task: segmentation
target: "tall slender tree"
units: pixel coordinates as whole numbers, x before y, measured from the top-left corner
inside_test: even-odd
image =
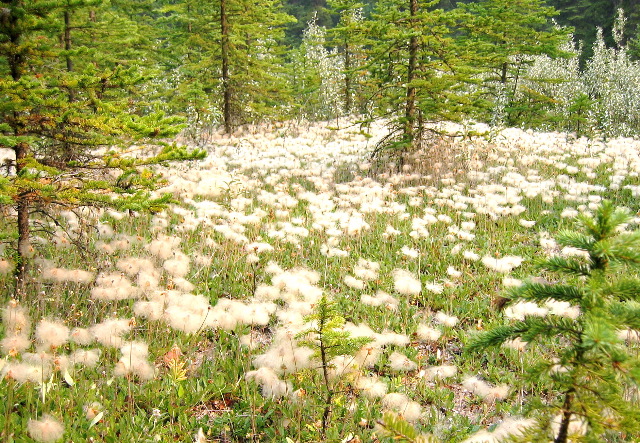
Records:
[[[206,96],[219,112],[225,132],[231,132],[234,127],[240,124],[257,121],[267,116],[278,115],[280,104],[287,101],[286,83],[283,71],[284,47],[282,43],[285,25],[295,19],[282,12],[281,0],[270,0],[258,2],[246,0],[218,0],[214,2],[195,2],[191,0],[170,3],[160,8],[165,15],[160,22],[166,27],[168,38],[162,42],[162,53],[172,53],[165,57],[175,70],[179,83],[186,82]]]
[[[461,43],[454,36],[459,15],[457,10],[446,11],[435,8],[437,1],[407,0],[379,0],[368,26],[376,37],[369,56],[369,65],[372,72],[373,87],[376,91],[375,100],[380,115],[390,119],[391,130],[385,146],[404,150],[416,147],[420,142],[427,123],[459,119],[466,112],[470,111],[475,99],[462,91],[461,86],[472,79],[468,67],[471,54],[465,42]]]
[[[343,61],[344,79],[344,111],[347,115],[355,111],[362,111],[362,106],[355,106],[363,103],[362,91],[364,82],[366,57],[365,48],[368,42],[364,25],[364,4],[357,0],[328,0],[328,5],[331,11],[340,16],[338,24],[328,32],[333,39],[333,43],[338,49]]]
[[[468,14],[463,27],[469,38],[477,42],[478,55],[476,59],[476,65],[485,71],[485,85],[489,93],[495,97],[495,102],[504,102],[506,125],[517,125],[520,114],[527,111],[526,96],[524,103],[518,103],[516,99],[524,69],[532,60],[531,56],[543,54],[553,57],[569,55],[562,52],[560,48],[566,41],[569,30],[554,26],[550,19],[556,15],[554,8],[545,5],[543,0],[481,0],[473,3],[461,4],[460,8]]]

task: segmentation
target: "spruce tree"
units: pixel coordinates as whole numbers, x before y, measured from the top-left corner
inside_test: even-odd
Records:
[[[287,100],[286,84],[283,67],[284,48],[281,43],[284,36],[284,26],[295,19],[282,11],[281,0],[266,0],[259,2],[244,0],[219,0],[226,5],[225,11],[226,20],[221,10],[220,23],[227,22],[226,30],[221,28],[222,79],[224,127],[227,133],[232,127],[238,124],[259,121],[266,117],[277,117]]]
[[[238,125],[256,122],[272,117],[277,118],[285,108],[289,98],[284,70],[284,47],[282,43],[285,25],[295,19],[283,12],[281,0],[271,0],[258,2],[245,0],[218,0],[214,2],[196,2],[192,0],[183,0],[179,2],[168,2],[160,8],[163,14],[159,19],[163,32],[159,33],[161,44],[159,52],[174,72],[176,88],[184,92],[181,97],[183,110],[192,107],[206,107],[209,103],[214,105],[225,132],[229,133]]]
[[[417,147],[420,143],[429,123],[458,120],[475,106],[475,98],[464,90],[463,86],[472,79],[469,68],[471,54],[467,42],[460,42],[455,37],[459,15],[458,10],[446,11],[436,8],[438,1],[406,0],[380,0],[367,25],[376,41],[371,46],[369,58],[376,107],[380,116],[390,120],[390,133],[380,146],[402,151]]]
[[[154,187],[157,178],[146,166],[171,160],[202,158],[204,151],[187,152],[183,147],[160,143],[154,155],[142,155],[142,148],[150,139],[174,136],[179,130],[178,121],[154,110],[152,105],[133,99],[141,88],[144,78],[140,76],[135,65],[100,63],[100,59],[82,58],[80,54],[91,54],[91,46],[74,45],[72,16],[83,7],[98,6],[95,2],[42,2],[27,0],[13,0],[5,3],[0,24],[0,147],[12,149],[15,159],[12,171],[0,182],[0,202],[8,203],[15,208],[17,296],[26,297],[29,258],[33,251],[30,243],[32,215],[37,212],[55,216],[52,208],[74,208],[83,206],[112,207],[131,211],[159,209],[169,201],[169,195],[153,199],[148,191]]]
[[[540,401],[530,403],[533,408],[548,412],[547,419],[540,422],[550,424],[552,415],[559,414],[559,422],[553,438],[555,443],[567,443],[570,422],[577,420],[585,425],[587,441],[601,441],[606,431],[634,435],[640,430],[640,415],[636,405],[629,400],[638,391],[640,380],[640,361],[636,350],[631,349],[619,332],[628,329],[638,332],[640,328],[640,281],[637,271],[640,266],[640,231],[629,232],[623,229],[633,219],[627,210],[617,209],[609,202],[605,200],[592,217],[583,214],[578,221],[578,229],[559,232],[557,239],[559,246],[575,248],[583,253],[574,257],[554,256],[539,264],[542,269],[561,278],[557,283],[543,283],[529,281],[509,292],[507,304],[513,304],[522,301],[539,303],[554,302],[565,302],[578,307],[580,312],[577,318],[549,314],[544,317],[526,315],[524,319],[491,329],[476,336],[467,349],[476,352],[519,338],[538,350],[543,361],[530,369],[531,381],[536,384],[547,383],[556,395],[549,396],[546,404]],[[548,430],[542,429],[542,438],[548,437]]]
[[[343,108],[346,115],[350,114],[354,111],[363,111],[365,100],[363,88],[366,71],[365,67],[366,61],[365,48],[368,42],[364,26],[364,6],[362,2],[355,0],[328,0],[328,5],[331,11],[337,14],[340,18],[338,24],[328,31],[333,40],[335,47],[339,48],[339,53],[342,59],[344,85],[343,89],[344,103]]]
[[[484,72],[485,86],[494,99],[498,107],[504,107],[504,123],[509,126],[514,126],[533,113],[531,108],[545,106],[552,102],[553,98],[542,96],[526,89],[520,90],[524,69],[532,60],[532,56],[544,54],[551,57],[559,57],[568,55],[560,50],[561,45],[567,41],[568,29],[553,26],[551,19],[557,12],[551,7],[546,6],[543,0],[482,0],[460,5],[461,9],[467,14],[463,27],[466,38],[475,40],[477,54],[474,64]]]
[[[300,339],[300,345],[309,347],[315,351],[314,356],[320,361],[322,374],[321,386],[324,391],[324,404],[321,427],[321,438],[325,438],[333,405],[333,401],[338,383],[330,378],[331,361],[336,357],[344,355],[351,355],[368,343],[371,339],[364,337],[351,337],[349,332],[344,330],[345,320],[340,314],[336,302],[323,295],[315,306],[313,312],[305,317],[305,321],[311,326],[296,335],[296,339]]]

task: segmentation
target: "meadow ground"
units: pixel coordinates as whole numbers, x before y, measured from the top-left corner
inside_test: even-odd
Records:
[[[376,441],[376,424],[384,410],[392,410],[439,441],[497,441],[536,421],[521,418],[534,397],[550,403],[558,395],[544,386],[522,380],[531,363],[553,357],[554,349],[513,342],[493,353],[466,353],[465,345],[476,332],[528,315],[551,315],[576,318],[581,312],[567,303],[521,304],[500,309],[502,291],[528,277],[553,278],[537,274],[535,260],[555,254],[572,255],[580,251],[559,248],[553,234],[571,226],[577,214],[592,212],[605,198],[636,213],[640,207],[640,142],[628,138],[599,141],[573,138],[565,134],[504,129],[482,137],[441,139],[399,163],[388,157],[371,161],[370,153],[385,129],[377,125],[367,128],[336,122],[298,127],[279,126],[213,137],[206,160],[162,169],[168,185],[158,191],[172,193],[176,202],[159,214],[147,215],[91,210],[61,211],[59,225],[42,218],[34,239],[34,268],[29,294],[21,300],[12,299],[12,261],[9,247],[0,252],[0,288],[4,296],[1,340],[0,429],[4,441],[142,442],[147,441]],[[342,356],[332,353],[326,377],[320,369],[319,345],[310,332],[318,324],[307,321],[323,301],[332,303],[331,320],[343,342],[362,337],[358,350]],[[629,347],[638,349],[633,334],[623,331]],[[609,441],[626,441],[612,432]],[[584,430],[578,422],[572,432]]]

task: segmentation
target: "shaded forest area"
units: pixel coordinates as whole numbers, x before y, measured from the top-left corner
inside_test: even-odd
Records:
[[[605,40],[610,47],[614,42],[611,33],[618,8],[623,9],[628,20],[626,34],[632,38],[636,38],[640,21],[639,1],[634,0],[548,0],[546,4],[553,7],[558,11],[558,15],[555,19],[560,26],[573,27],[576,40],[584,42],[585,48],[590,48],[596,38],[596,28],[601,27],[606,38]],[[303,31],[307,22],[311,20],[314,13],[318,13],[318,24],[327,27],[335,26],[339,18],[327,5],[326,0],[287,0],[284,7],[286,12],[296,18],[298,22],[287,25],[287,36],[292,44],[301,41]],[[437,6],[447,10],[454,9],[458,3],[473,3],[469,0],[458,2],[451,0],[441,0]],[[375,0],[365,0],[361,2],[366,10],[372,10],[375,4]],[[589,49],[586,55],[592,55]]]
[[[108,111],[125,119],[138,118],[136,124],[116,124],[117,128],[91,129],[90,134],[128,133],[134,127],[146,137],[164,132],[159,123],[147,125],[142,120],[180,117],[186,125],[188,135],[195,136],[220,125],[229,133],[239,125],[296,118],[320,120],[355,114],[367,120],[384,116],[393,122],[391,140],[400,132],[403,145],[409,144],[428,122],[474,120],[506,125],[585,132],[632,134],[636,123],[602,115],[607,93],[599,89],[603,80],[616,90],[620,82],[629,84],[636,68],[638,15],[635,2],[587,1],[569,4],[536,0],[463,2],[407,0],[383,0],[364,2],[353,0],[317,0],[306,2],[223,0],[204,4],[193,0],[116,0],[73,0],[57,3],[16,0],[5,3],[0,24],[0,73],[5,80],[1,89],[7,103],[0,117],[7,148],[15,149],[15,137],[32,134],[70,142],[68,123],[57,121],[67,129],[52,132],[47,119],[61,110],[82,114],[84,124]],[[14,115],[29,109],[29,123]],[[52,100],[42,107],[41,98]],[[625,78],[613,78],[628,70]]]

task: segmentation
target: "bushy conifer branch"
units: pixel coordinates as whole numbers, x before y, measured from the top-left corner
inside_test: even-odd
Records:
[[[390,411],[386,411],[381,420],[377,422],[376,434],[381,438],[385,440],[401,443],[435,443],[437,440],[427,435],[421,434],[409,423],[399,415]]]
[[[640,305],[636,300],[640,289],[640,279],[613,271],[620,265],[630,270],[638,267],[639,243],[638,232],[628,233],[620,230],[631,218],[629,211],[614,207],[612,203],[604,201],[592,217],[582,215],[577,222],[578,232],[561,232],[559,243],[579,248],[585,251],[585,257],[568,259],[553,257],[540,264],[543,270],[565,274],[568,283],[549,284],[527,283],[510,291],[510,303],[521,301],[544,302],[548,301],[569,302],[581,308],[577,318],[549,314],[543,317],[524,314],[525,318],[510,325],[498,326],[476,336],[469,345],[469,350],[476,351],[503,344],[508,340],[518,337],[531,345],[555,348],[557,359],[531,367],[531,373],[538,375],[537,383],[546,381],[561,394],[559,400],[540,404],[540,409],[555,409],[560,412],[560,425],[553,435],[554,443],[567,443],[569,425],[576,416],[585,422],[587,438],[595,441],[607,430],[616,430],[622,433],[640,429],[639,414],[626,398],[627,389],[637,390],[640,383],[640,361],[636,355],[631,354],[621,338],[620,331],[626,328],[639,329]],[[543,428],[538,434],[548,439],[548,431]]]

